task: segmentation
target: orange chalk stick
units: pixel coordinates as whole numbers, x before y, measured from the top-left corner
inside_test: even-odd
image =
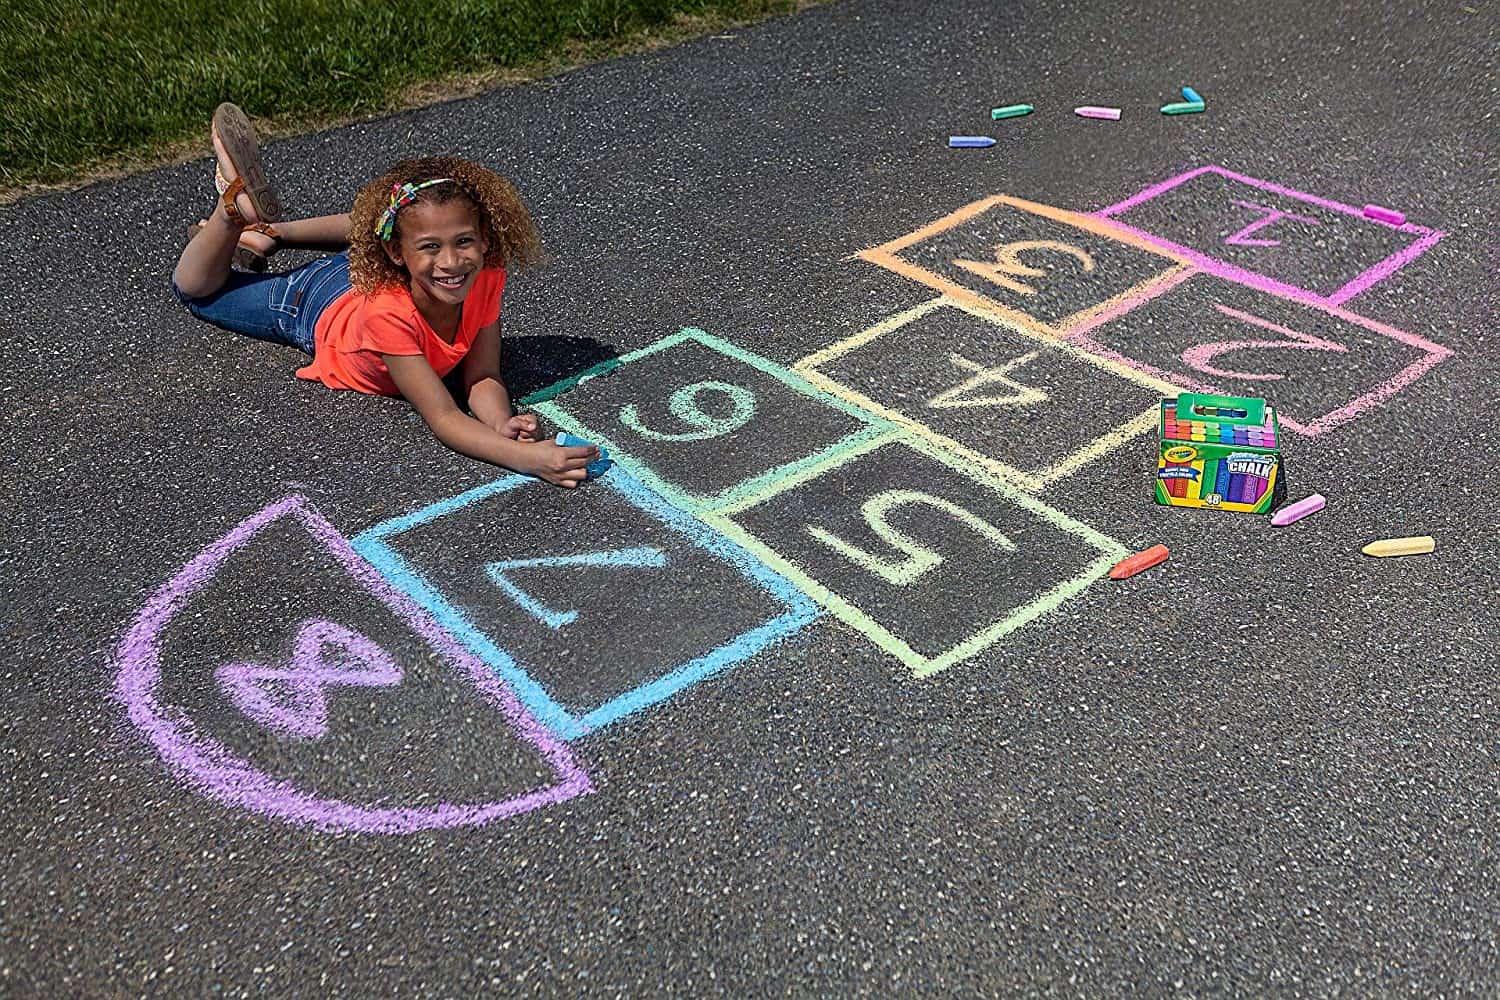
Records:
[[[1167,546],[1159,544],[1123,559],[1110,569],[1109,576],[1113,579],[1125,579],[1168,560],[1170,554]]]

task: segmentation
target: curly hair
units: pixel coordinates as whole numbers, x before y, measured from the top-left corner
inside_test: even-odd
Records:
[[[456,157],[426,157],[399,161],[381,176],[369,182],[356,197],[351,214],[351,233],[349,253],[351,283],[364,295],[409,282],[409,273],[391,260],[377,231],[377,223],[388,206],[394,186],[450,177],[454,183],[443,183],[419,191],[416,201],[438,204],[461,198],[474,205],[488,249],[483,263],[487,267],[513,267],[535,265],[541,258],[540,238],[525,206],[515,188],[497,172]],[[400,211],[390,239],[400,241]]]

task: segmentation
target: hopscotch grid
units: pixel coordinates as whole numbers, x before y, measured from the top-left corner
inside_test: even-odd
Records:
[[[884,406],[828,376],[818,368],[944,306],[954,307],[1146,388],[1170,394],[1184,388],[1218,392],[1222,388],[1133,360],[1089,336],[1090,332],[1201,273],[1312,308],[1426,353],[1352,402],[1304,423],[1282,416],[1282,425],[1310,437],[1338,427],[1399,392],[1454,353],[1447,347],[1345,310],[1339,305],[1396,272],[1444,238],[1445,232],[1411,223],[1389,227],[1419,237],[1325,296],[1240,268],[1121,221],[1115,217],[1206,172],[1366,221],[1359,208],[1209,165],[1176,174],[1098,212],[1082,214],[1000,194],[972,202],[903,237],[853,255],[944,293],[805,357],[788,369],[692,326],[520,398],[579,435],[606,441],[555,401],[567,392],[643,358],[691,340],[754,368],[800,394],[853,417],[866,426],[820,451],[746,479],[710,497],[695,496],[670,485],[624,448],[613,447],[637,474],[614,473],[604,484],[752,581],[787,609],[711,651],[578,715],[559,703],[402,560],[385,539],[534,480],[510,475],[372,527],[348,542],[303,496],[270,505],[207,548],[154,593],[119,645],[115,693],[173,770],[212,797],[286,819],[331,828],[391,833],[483,823],[594,791],[566,744],[633,712],[654,705],[800,631],[820,616],[820,605],[925,679],[965,660],[1087,590],[1128,550],[1118,542],[1019,490],[1040,491],[1156,425],[1156,406],[1043,469],[1025,471],[973,451],[908,415]],[[361,806],[319,798],[257,770],[198,731],[183,710],[154,700],[160,676],[159,633],[220,565],[275,520],[295,516],[360,581],[475,682],[488,701],[498,705],[514,732],[539,750],[561,781],[498,803],[404,808]],[[1103,553],[1037,597],[936,656],[925,656],[731,518],[885,446],[912,448]],[[900,258],[899,252],[999,205],[1010,206],[1170,260],[1168,268],[1099,303],[1049,324]]]

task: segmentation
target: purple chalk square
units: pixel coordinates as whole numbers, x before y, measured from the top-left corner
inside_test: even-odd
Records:
[[[114,695],[165,762],[187,785],[222,802],[285,821],[326,830],[389,834],[479,826],[590,793],[594,786],[569,749],[543,726],[489,669],[365,561],[335,527],[301,496],[290,496],[257,512],[199,553],[152,595],[128,629],[117,650]],[[281,520],[300,524],[341,566],[352,589],[362,589],[391,610],[497,709],[517,738],[533,747],[553,773],[550,783],[502,800],[463,802],[440,801],[355,803],[327,797],[293,779],[274,776],[234,753],[170,700],[171,686],[163,681],[162,642],[167,626],[187,608],[192,597],[209,585],[234,553],[244,548],[257,534]],[[354,632],[315,619],[303,632],[303,660],[274,678],[284,695],[288,678],[301,702],[294,706],[266,701],[267,691],[240,690],[238,700],[248,706],[253,697],[260,720],[297,736],[317,736],[326,721],[313,702],[328,681],[380,686],[397,683],[398,666],[385,655],[377,656]],[[272,681],[250,665],[219,678],[233,687]],[[330,667],[326,654],[331,639],[336,667]]]

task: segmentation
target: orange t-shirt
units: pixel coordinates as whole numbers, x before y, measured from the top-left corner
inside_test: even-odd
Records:
[[[459,327],[451,344],[442,340],[421,315],[407,287],[388,288],[368,297],[352,288],[327,306],[315,324],[315,354],[312,362],[295,373],[298,378],[320,382],[334,389],[353,389],[365,393],[395,396],[401,395],[380,355],[423,355],[440,378],[448,374],[467,354],[480,328],[498,321],[506,275],[504,268],[481,269],[463,304]]]

